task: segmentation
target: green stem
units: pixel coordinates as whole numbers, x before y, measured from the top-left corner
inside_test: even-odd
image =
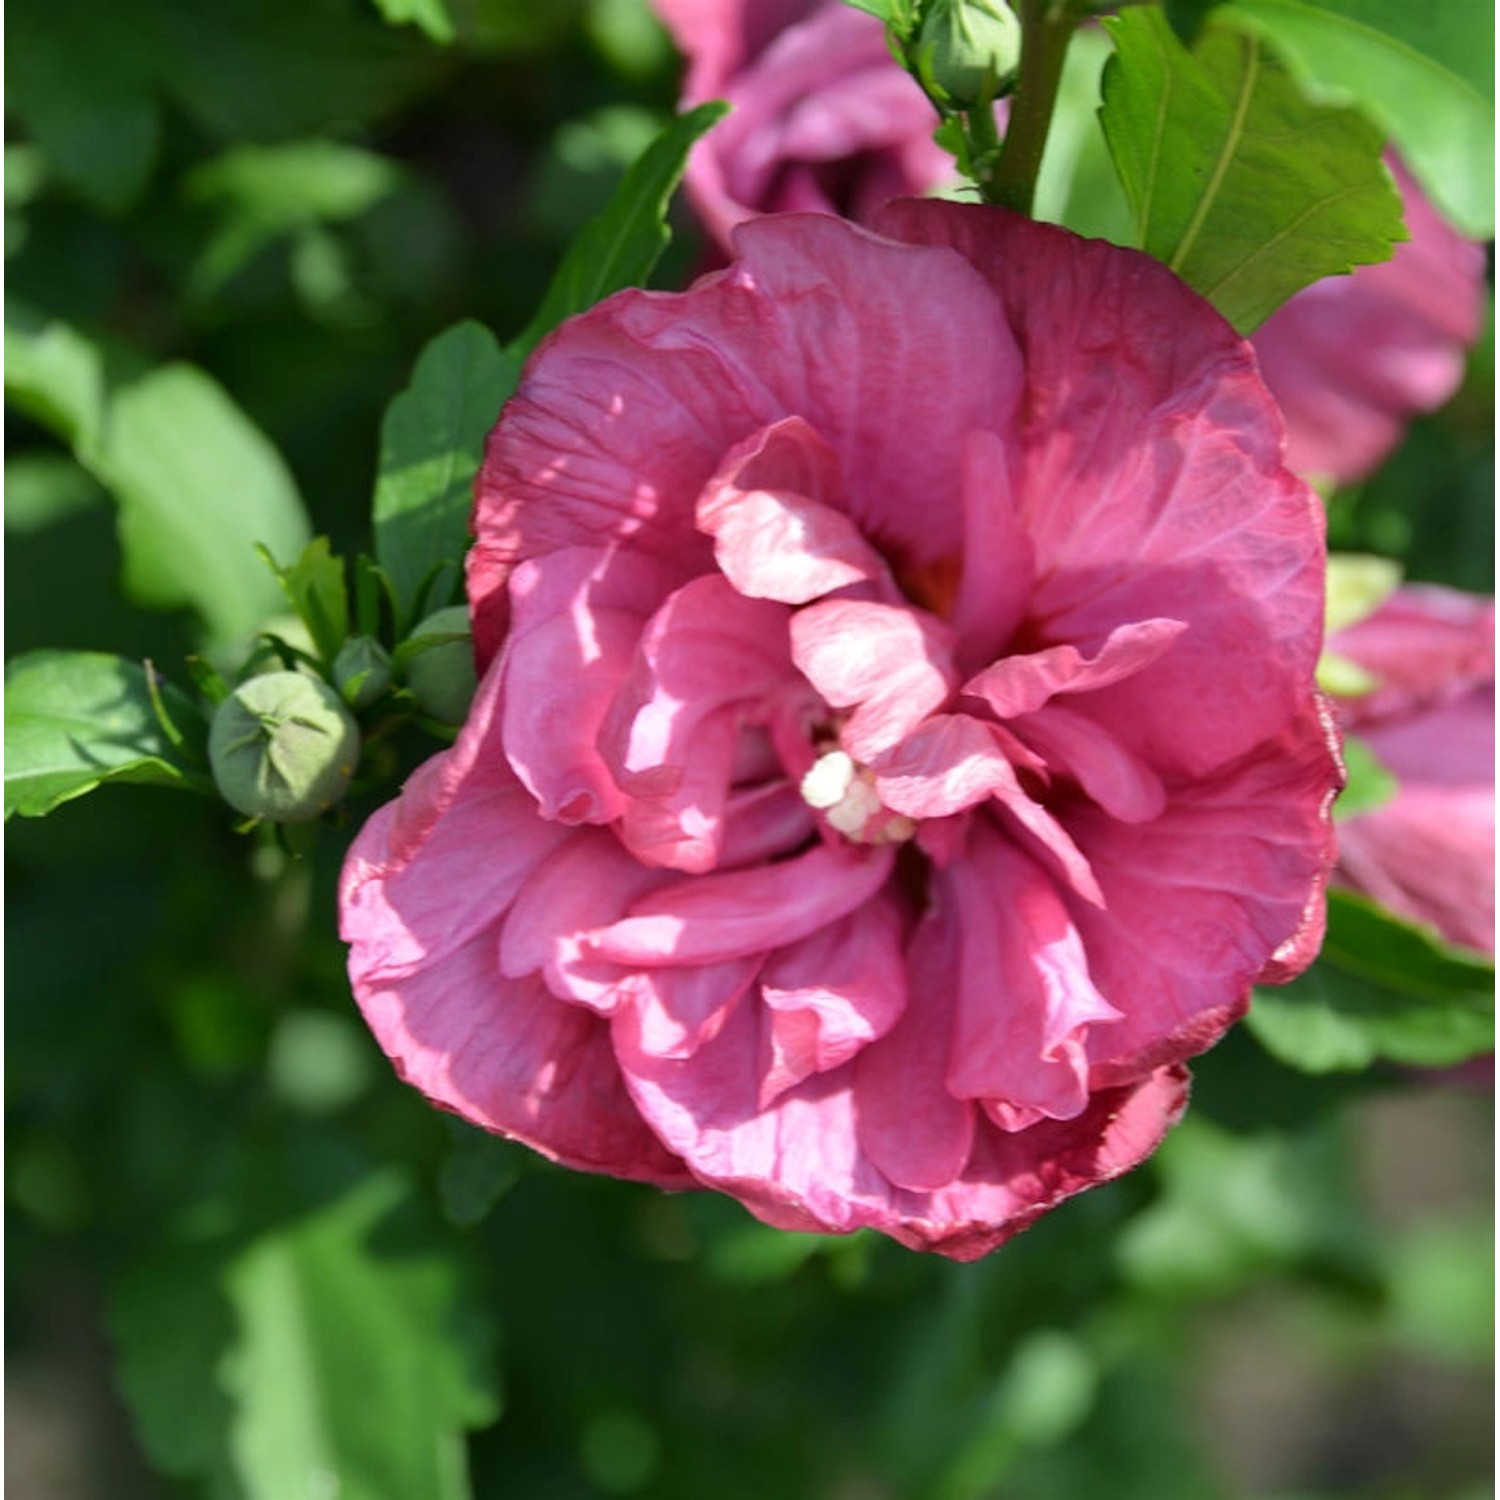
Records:
[[[1076,23],[1074,7],[1065,0],[1020,0],[1018,10],[1022,24],[1022,49],[1016,87],[1011,103],[1008,127],[994,170],[979,186],[986,201],[1031,214],[1036,184],[1055,106],[1064,60]]]

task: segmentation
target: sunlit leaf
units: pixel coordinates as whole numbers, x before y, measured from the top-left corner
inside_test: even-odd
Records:
[[[1259,38],[1213,24],[1190,53],[1154,8],[1136,6],[1105,22],[1118,51],[1105,70],[1102,125],[1137,223],[1139,243],[1215,304],[1241,332],[1248,332],[1300,287],[1357,265],[1388,259],[1393,242],[1404,237],[1400,198],[1382,161],[1383,133],[1356,111],[1311,103]]]
[[[646,150],[628,172],[608,206],[574,242],[552,280],[540,309],[525,330],[508,347],[509,351],[523,355],[564,318],[587,309],[614,291],[644,283],[671,238],[664,214],[680,180],[692,145],[728,111],[727,104],[706,103],[676,118]]]
[[[139,664],[105,653],[39,650],[13,659],[6,667],[4,717],[5,815],[40,816],[108,781],[187,786],[203,780],[161,727],[152,705],[145,669]],[[169,685],[160,684],[161,695],[174,724],[190,731],[199,720],[191,701]]]
[[[295,485],[279,454],[215,381],[196,367],[168,365],[121,389],[111,402],[104,451],[93,467],[119,501],[126,587],[138,601],[158,607],[193,606],[215,637],[227,638],[255,628],[280,606],[278,583],[254,550],[259,543],[277,557],[297,556],[308,539],[308,526]]]
[[[442,0],[376,0],[377,7],[388,22],[394,25],[415,24],[434,41],[441,43],[452,42],[455,34],[453,23]]]
[[[387,1500],[394,1495],[466,1500],[470,1493],[462,1431],[496,1416],[484,1331],[475,1326],[457,1246],[443,1237],[399,1173],[376,1168],[334,1195],[253,1232],[221,1234],[203,1243],[164,1244],[126,1274],[112,1312],[123,1387],[143,1443],[157,1465],[172,1475],[207,1479],[211,1500],[285,1500],[291,1496],[339,1495],[340,1500]]]
[[[484,439],[518,378],[520,359],[501,349],[491,334],[478,323],[464,321],[431,341],[417,360],[409,386],[388,407],[382,427],[379,477],[374,502],[376,556],[393,584],[404,609],[412,607],[422,583],[435,567],[449,565],[447,580],[429,595],[429,605],[446,603],[467,545],[473,480],[483,454]]]
[[[1355,103],[1390,136],[1426,192],[1470,236],[1486,239],[1494,230],[1495,130],[1493,99],[1494,7],[1470,2],[1421,6],[1398,0],[1232,0],[1217,12],[1226,22],[1265,39],[1283,57],[1299,81],[1333,103]]]

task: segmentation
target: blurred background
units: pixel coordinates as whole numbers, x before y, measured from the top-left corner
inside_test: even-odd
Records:
[[[836,1241],[766,1230],[726,1199],[655,1191],[568,1173],[433,1111],[395,1081],[353,1009],[334,932],[334,877],[365,804],[294,857],[270,839],[236,834],[222,805],[127,785],[8,826],[6,1464],[17,1500],[254,1496],[256,1500],[399,1500],[475,1496],[874,1500],[1477,1500],[1491,1493],[1493,1072],[1294,1075],[1241,1030],[1203,1060],[1189,1120],[1135,1175],[1072,1201],[995,1255],[968,1267],[914,1255],[869,1236]],[[418,0],[376,6],[351,0],[16,0],[8,15],[6,183],[7,329],[61,321],[99,343],[120,371],[184,360],[210,373],[283,456],[319,530],[343,553],[366,549],[381,417],[427,339],[466,316],[509,338],[528,321],[563,250],[676,104],[680,63],[642,0],[449,0],[450,38]],[[122,594],[113,504],[42,419],[9,408],[6,433],[7,654],[44,646],[118,651],[175,672],[196,641],[186,615],[143,612]],[[1334,544],[1402,559],[1410,577],[1493,591],[1493,322],[1454,403],[1417,424],[1380,474],[1330,501]],[[685,221],[656,280],[679,286],[706,253]]]

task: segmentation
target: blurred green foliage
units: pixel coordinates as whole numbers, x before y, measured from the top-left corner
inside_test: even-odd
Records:
[[[1221,1363],[1212,1320],[1268,1295],[1322,1362],[1327,1438],[1294,1480],[1309,1494],[1382,1499],[1473,1496],[1484,1462],[1462,1430],[1437,1419],[1373,1473],[1335,1451],[1371,1430],[1339,1394],[1372,1365],[1478,1380],[1490,1353],[1489,1247],[1482,1203],[1395,1232],[1371,1211],[1356,1164],[1361,1100],[1411,1086],[1393,1072],[1302,1077],[1239,1032],[1201,1064],[1194,1115],[1144,1170],[1068,1204],[983,1263],[957,1267],[864,1235],[840,1240],[772,1232],[720,1197],[672,1196],[571,1173],[432,1111],[395,1079],[353,1010],[334,933],[334,884],[344,844],[383,791],[357,795],[340,822],[293,843],[236,834],[222,806],[153,786],[121,786],[8,829],[8,1348],[17,1378],[55,1358],[82,1390],[106,1351],[62,1338],[68,1307],[102,1329],[131,1429],[64,1402],[71,1440],[93,1460],[79,1495],[279,1499],[337,1493],[355,1500],[504,1495],[957,1500],[1224,1500],[1238,1490],[1203,1394]],[[449,447],[476,442],[567,249],[674,107],[678,64],[641,0],[223,0],[22,0],[11,8],[6,173],[9,651],[111,652],[169,667],[256,626],[289,600],[254,553],[215,544],[249,513],[272,517],[290,599],[354,609],[359,580],[329,574],[329,557],[369,550],[378,475],[388,525],[412,493],[442,496],[439,563],[463,519],[463,483],[420,449],[434,384],[463,391]],[[1383,473],[1332,504],[1338,544],[1400,557],[1415,576],[1491,588],[1493,353],[1486,343],[1456,404],[1422,423]],[[134,769],[168,761],[130,680]],[[654,274],[678,283],[704,252],[683,233]],[[433,745],[415,734],[390,747],[393,778]],[[1489,1103],[1463,1099],[1460,1129],[1483,1137]],[[586,298],[642,274],[635,265],[575,291]],[[427,567],[397,586],[410,606]]]

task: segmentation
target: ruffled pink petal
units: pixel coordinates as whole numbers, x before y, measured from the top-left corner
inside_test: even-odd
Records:
[[[1008,466],[1010,456],[1003,441],[992,431],[976,431],[965,434],[961,494],[964,528],[959,582],[949,619],[955,638],[955,653],[960,669],[970,672],[981,663],[994,660],[1024,618],[1034,577],[1034,550],[1017,516]]]
[[[658,969],[633,975],[625,986],[629,999],[622,1008],[620,1026],[632,1030],[631,1046],[647,1056],[682,1059],[691,1056],[721,1030],[733,1006],[744,997],[764,962],[761,953],[717,963],[688,968]]]
[[[1148,619],[1119,626],[1111,631],[1092,658],[1073,645],[1065,644],[1030,653],[1010,655],[990,665],[962,685],[964,696],[982,700],[1000,720],[1035,712],[1057,694],[1089,692],[1133,676],[1165,653],[1185,628],[1184,622],[1170,619]]]
[[[975,829],[966,858],[937,877],[934,900],[952,902],[958,934],[957,1000],[945,1084],[954,1097],[1003,1102],[1007,1110],[1004,1128],[1013,1129],[1041,1117],[1072,1119],[1083,1113],[1089,1103],[1088,1068],[1084,1045],[1092,1027],[1117,1021],[1120,1013],[1094,986],[1081,938],[1051,879],[996,831],[979,823]]]
[[[977,1121],[973,1104],[952,1094],[945,1084],[954,1024],[955,997],[960,983],[960,925],[957,910],[941,901],[924,912],[908,949],[910,1000],[894,1028],[860,1053],[853,1064],[854,1118],[861,1150],[893,1185],[917,1192],[933,1191],[951,1183],[960,1175],[973,1147]]]
[[[569,824],[609,822],[623,811],[627,801],[598,753],[595,742],[602,720],[627,671],[643,626],[671,586],[671,575],[652,559],[628,553],[574,548],[521,564],[510,577],[511,621],[506,650],[503,734],[507,756],[520,779],[536,798],[540,815]],[[558,682],[570,684],[567,696],[556,692]]]
[[[1133,679],[1097,690],[1098,709],[1131,751],[1158,768],[1202,774],[1276,734],[1300,710],[1322,638],[1322,507],[1316,496],[1282,467],[1281,416],[1259,379],[1252,353],[1212,309],[1155,260],[1096,241],[1080,243],[1061,230],[1004,212],[950,203],[904,201],[890,205],[878,222],[883,231],[916,243],[954,245],[979,270],[1002,303],[1024,354],[1026,377],[1015,504],[1036,550],[1037,583],[1028,612],[1041,643],[1096,648],[1121,624],[1165,616],[1189,626],[1170,650]]]
[[[772,951],[835,922],[871,899],[889,877],[893,857],[889,848],[857,848],[847,845],[821,845],[791,860],[745,870],[711,874],[678,881],[633,903],[628,916],[589,935],[585,946],[596,956],[618,964],[672,967],[711,963]]]
[[[1152,822],[1128,824],[1084,803],[1070,814],[1068,826],[1089,860],[1105,897],[1102,909],[1071,902],[1072,913],[1087,950],[1094,984],[1123,1014],[1119,1023],[1089,1033],[1093,1087],[1105,1086],[1168,1059],[1180,1059],[1211,1044],[1243,1012],[1251,985],[1270,967],[1278,980],[1291,977],[1314,958],[1321,935],[1322,889],[1332,844],[1331,803],[1339,782],[1335,732],[1317,704],[1274,741],[1215,777],[1170,786],[1167,808]]]
[[[856,709],[839,732],[842,745],[856,760],[868,762],[897,742],[949,698],[955,681],[950,652],[951,635],[943,623],[924,611],[866,601],[829,600],[804,608],[792,617],[790,628],[792,661],[832,707]]]
[[[782,1228],[840,1233],[874,1227],[909,1246],[969,1261],[993,1249],[1068,1196],[1128,1171],[1153,1150],[1187,1103],[1187,1076],[1181,1068],[1164,1068],[1126,1086],[1094,1093],[1084,1114],[1071,1121],[1047,1120],[1010,1134],[980,1122],[960,1175],[933,1192],[910,1191],[894,1186],[860,1149],[861,1110],[850,1080],[865,1058],[890,1042],[873,1042],[853,1063],[806,1079],[763,1109],[758,1106],[757,1032],[765,1012],[744,1004],[735,1007],[721,1033],[688,1060],[655,1059],[633,1052],[617,1026],[615,1044],[632,1098],[664,1142],[680,1152],[700,1181],[733,1194],[761,1219]]]
[[[1262,325],[1252,339],[1266,383],[1287,417],[1287,461],[1296,472],[1347,484],[1373,471],[1395,445],[1412,417],[1435,409],[1456,392],[1464,373],[1466,351],[1478,337],[1484,301],[1485,257],[1483,246],[1465,240],[1441,218],[1402,167],[1388,157],[1402,191],[1410,240],[1397,245],[1388,261],[1317,282],[1289,300]]]
[[[837,455],[804,423],[794,417],[770,427],[736,447],[698,501],[699,528],[714,538],[716,559],[722,572],[739,592],[750,597],[802,604],[850,584],[886,579],[885,565],[845,514],[824,501],[838,498],[839,486]]]
[[[1159,816],[1166,804],[1166,792],[1160,777],[1149,765],[1125,748],[1110,730],[1087,714],[1063,708],[1054,702],[1014,723],[1014,731],[1045,759],[1053,775],[1070,774],[1092,800],[1112,816],[1131,823],[1143,822]]]
[[[1340,722],[1352,728],[1409,717],[1464,696],[1476,687],[1493,685],[1495,674],[1495,601],[1437,585],[1411,584],[1399,588],[1372,615],[1330,636],[1328,649],[1355,662],[1379,680],[1372,693],[1339,701]]]
[[[801,210],[861,217],[891,195],[931,190],[952,174],[951,162],[932,142],[931,110],[920,90],[890,56],[878,21],[838,4],[767,4],[765,13],[710,32],[702,17],[685,17],[692,0],[668,0],[662,11],[691,62],[683,96],[688,104],[712,97],[729,97],[735,112],[696,147],[687,171],[687,191],[700,218],[727,249],[729,231],[752,214]]]
[[[716,865],[724,835],[723,813],[736,757],[741,720],[755,716],[792,674],[787,653],[786,610],[782,605],[744,598],[716,574],[692,581],[669,597],[647,625],[634,660],[598,732],[600,755],[628,800],[619,828],[626,845],[643,861],[689,871],[706,871]]]
[[[1493,683],[1471,689],[1458,700],[1364,727],[1360,733],[1381,764],[1398,778],[1399,790],[1391,801],[1344,820],[1338,827],[1339,860],[1333,879],[1373,897],[1398,915],[1428,925],[1450,941],[1493,954],[1495,942],[1495,710]]]
[[[540,971],[560,998],[582,998],[565,972],[570,960],[578,956],[578,938],[620,918],[637,897],[672,880],[672,872],[643,864],[631,855],[611,832],[601,830],[568,838],[546,859],[535,866],[513,902],[503,924],[497,954],[500,972],[511,979]]]
[[[991,726],[964,715],[933,715],[891,750],[877,757],[872,767],[876,773],[875,788],[882,803],[890,809],[916,819],[952,816],[980,802],[1003,788],[1019,793],[1016,777]]]
[[[759,1107],[764,1108],[791,1087],[815,1073],[826,1072],[848,1061],[866,1044],[889,1031],[907,1003],[900,917],[892,903],[881,899],[815,933],[772,954],[761,975],[761,999],[766,1011],[761,1031],[762,1067]]]
[[[643,1125],[623,1089],[602,1023],[578,1008],[555,1003],[536,978],[506,980],[497,969],[498,933],[507,907],[547,855],[567,839],[601,837],[543,822],[497,752],[476,763],[471,753],[494,723],[497,692],[493,672],[455,749],[436,756],[409,781],[402,798],[382,809],[360,830],[340,878],[341,934],[350,945],[349,970],[355,996],[372,1030],[402,1076],[435,1102],[573,1166],[679,1187],[690,1181],[680,1164]]]

